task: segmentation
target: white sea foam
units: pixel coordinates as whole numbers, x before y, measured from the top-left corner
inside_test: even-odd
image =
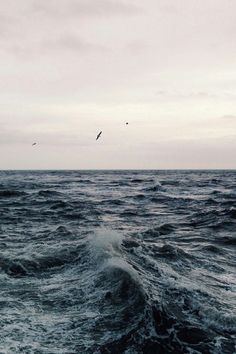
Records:
[[[90,237],[91,257],[97,260],[98,260],[106,258],[117,257],[119,257],[121,253],[121,247],[123,239],[124,236],[122,234],[112,230],[109,230],[102,228],[101,229],[97,229]]]

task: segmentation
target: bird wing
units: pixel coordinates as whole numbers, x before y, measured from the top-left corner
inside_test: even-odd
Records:
[[[102,133],[102,131],[100,132],[99,133],[96,138],[96,140],[98,140]]]

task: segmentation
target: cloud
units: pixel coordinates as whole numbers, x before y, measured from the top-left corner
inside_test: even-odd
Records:
[[[72,52],[77,52],[85,54],[97,53],[97,54],[101,53],[108,52],[109,49],[103,45],[98,44],[87,41],[80,37],[75,34],[67,33],[63,33],[56,36],[46,39],[31,40],[19,42],[2,43],[0,46],[0,50],[6,53],[10,53],[11,55],[15,55],[19,58],[23,58],[29,60],[32,56],[34,57],[51,56],[55,51],[55,54],[62,53],[70,54]]]
[[[2,9],[3,14],[0,14],[0,32],[1,38],[0,47],[0,51],[5,54],[15,55],[21,59],[21,57],[26,58],[34,54],[38,55],[43,54],[49,49],[59,50],[62,49],[84,52],[98,51],[106,51],[105,45],[99,43],[105,41],[100,39],[99,30],[97,30],[98,36],[93,33],[87,33],[84,28],[85,22],[79,24],[78,20],[100,18],[105,19],[111,17],[117,17],[121,18],[138,14],[142,11],[135,3],[129,0],[48,0],[46,1],[24,0],[21,7],[18,3],[13,8],[5,3]],[[91,26],[98,27],[100,22]],[[86,39],[91,36],[92,41]]]
[[[217,91],[213,91],[213,90],[206,92],[208,91],[194,91],[184,90],[186,91],[180,90],[160,90],[156,92],[155,97],[158,99],[180,100],[209,100],[213,101],[218,99],[225,100],[234,100],[236,99],[236,95],[232,92],[228,92],[221,90],[218,89]]]
[[[39,2],[38,0],[33,2],[33,9],[35,13],[41,14],[45,14],[51,17],[55,16],[72,17],[97,17],[114,16],[135,15],[141,12],[141,8],[137,6],[134,2],[122,0],[62,0],[48,0],[44,2]]]
[[[105,130],[100,146],[105,148],[97,160],[91,152],[91,167],[121,167],[128,148],[120,139],[135,147],[134,154],[138,167],[142,162],[137,152],[143,151],[150,141],[188,137],[192,139],[197,137],[207,139],[228,135],[233,132],[236,120],[235,102],[236,96],[235,47],[233,39],[235,35],[234,0],[227,5],[220,0],[206,0],[206,4],[199,6],[192,2],[168,0],[148,1],[134,0],[39,0],[1,1],[0,27],[0,54],[1,58],[0,75],[1,107],[0,122],[5,123],[5,129],[0,129],[1,156],[5,156],[2,149],[27,149],[35,138],[41,146],[56,145],[55,151],[61,146],[68,146],[72,160],[77,162],[78,154],[70,145],[83,144],[92,144],[98,129]],[[148,161],[149,151],[143,158],[143,164],[148,167],[156,166],[156,154],[167,151],[169,146],[159,148],[154,145],[152,161]],[[115,154],[120,143],[120,161],[113,161],[113,155],[107,147],[108,143],[114,146]],[[126,156],[125,167],[135,167],[132,156]],[[60,166],[67,165],[67,158],[59,156]],[[54,158],[47,155],[45,146],[45,160],[53,164]],[[182,166],[184,162],[179,152],[178,166]],[[217,143],[223,150],[226,139]],[[130,123],[128,130],[123,124],[127,119]],[[159,162],[165,163],[165,156],[160,156]],[[10,152],[5,155],[6,160],[13,156]],[[233,148],[229,147],[233,164]],[[210,157],[217,163],[218,155]],[[182,150],[188,149],[187,144],[183,145]],[[86,163],[81,157],[81,167]],[[205,148],[205,155],[211,146]],[[170,166],[173,161],[170,154]],[[36,163],[33,156],[31,162]]]
[[[81,136],[79,137],[74,134],[67,134],[55,133],[55,134],[47,132],[25,132],[19,129],[5,129],[0,132],[0,146],[5,145],[11,146],[18,145],[27,145],[31,146],[32,143],[35,142],[42,146],[90,146],[92,141],[90,137]]]
[[[221,118],[221,119],[232,120],[236,120],[236,115],[230,114],[225,114],[227,115],[223,115]]]
[[[1,43],[3,39],[8,40],[9,40],[9,36],[10,38],[14,32],[14,27],[16,19],[15,19],[13,15],[13,17],[8,15],[2,14],[0,14],[0,29]]]
[[[183,92],[179,91],[170,91],[160,90],[157,92],[157,96],[160,97],[167,97],[173,99],[200,99],[215,98],[216,96],[215,94],[202,91]]]
[[[96,44],[86,41],[78,36],[77,35],[68,33],[69,34],[64,34],[60,37],[43,41],[41,44],[41,49],[62,50],[68,50],[72,51],[85,52],[83,53],[94,51],[99,52],[99,51],[103,52],[107,50],[108,49],[104,46]]]

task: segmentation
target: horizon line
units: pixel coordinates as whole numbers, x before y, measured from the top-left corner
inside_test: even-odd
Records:
[[[66,169],[62,168],[56,169],[33,169],[27,168],[29,169],[0,169],[0,172],[4,172],[4,171],[8,172],[13,171],[11,172],[18,171],[236,171],[236,168],[159,168],[161,169],[155,168],[131,168],[133,169],[125,168],[113,168],[115,169],[110,168],[106,168],[102,169],[103,168],[97,169]]]

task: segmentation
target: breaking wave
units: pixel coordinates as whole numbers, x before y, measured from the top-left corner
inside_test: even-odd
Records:
[[[230,354],[235,351],[235,329],[236,318],[234,300],[236,285],[235,276],[236,174],[232,171],[161,171],[62,171],[30,172],[1,172],[0,201],[1,222],[0,229],[0,277],[1,281],[0,334],[0,353],[51,353],[123,354],[196,353]]]

